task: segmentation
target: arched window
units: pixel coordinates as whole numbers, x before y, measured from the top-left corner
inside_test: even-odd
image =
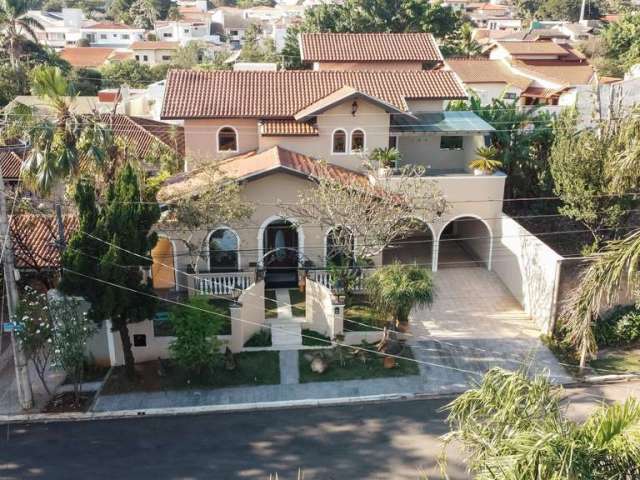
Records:
[[[354,244],[354,237],[349,229],[337,227],[328,232],[326,238],[326,250],[325,252],[327,265],[345,266],[353,262]]]
[[[218,132],[217,143],[218,141],[218,152],[238,152],[237,133],[233,128],[229,127],[222,127]]]
[[[351,136],[351,152],[360,152],[364,151],[365,147],[365,135],[363,131],[358,129],[352,131]]]
[[[213,231],[209,237],[209,253],[210,271],[233,271],[238,270],[238,239],[235,233],[228,229],[224,228]]]
[[[343,130],[337,130],[333,132],[332,145],[332,153],[346,153],[347,149],[347,144],[346,146],[347,141],[346,132]]]

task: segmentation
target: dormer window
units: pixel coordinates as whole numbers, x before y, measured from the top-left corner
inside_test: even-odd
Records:
[[[363,152],[365,149],[365,134],[363,130],[357,129],[352,131],[351,136],[351,149],[352,153]]]
[[[347,138],[346,133],[343,129],[338,129],[333,132],[332,145],[332,153],[337,154],[342,154],[347,152]]]
[[[237,133],[235,129],[231,127],[223,127],[219,129],[217,137],[217,148],[218,152],[238,152],[238,144]]]

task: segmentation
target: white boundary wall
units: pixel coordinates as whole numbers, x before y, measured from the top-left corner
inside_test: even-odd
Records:
[[[503,214],[500,222],[500,232],[495,241],[496,246],[493,267],[494,271],[522,306],[526,313],[530,315],[543,333],[548,334],[552,331],[554,324],[560,270],[563,257],[552,249],[510,217]]]

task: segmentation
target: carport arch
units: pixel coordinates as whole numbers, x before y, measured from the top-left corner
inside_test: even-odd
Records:
[[[426,242],[430,242],[431,252],[431,267],[434,272],[434,269],[436,257],[435,256],[436,249],[435,247],[436,241],[436,237],[434,227],[430,223],[423,219],[416,216],[408,216],[402,219],[408,221],[413,221],[420,224],[422,226],[422,230],[417,230],[415,231],[428,232],[430,235],[430,240],[426,240]],[[384,265],[384,248],[380,255],[383,255],[382,261]],[[399,242],[402,242],[402,239],[398,239]]]
[[[437,239],[434,243],[434,253],[433,270],[434,272],[438,270],[439,255],[440,247],[440,241],[442,234],[447,227],[454,222],[463,218],[473,218],[483,223],[489,234],[489,248],[487,264],[487,270],[492,271],[493,249],[493,242],[494,238],[492,229],[486,220],[475,214],[466,213],[464,214],[460,214],[450,219],[443,225],[438,234]]]

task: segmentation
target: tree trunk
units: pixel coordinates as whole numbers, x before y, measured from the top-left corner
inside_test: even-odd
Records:
[[[580,368],[580,372],[583,373],[586,367],[587,353],[587,344],[586,340],[583,340],[583,343],[581,348],[580,357],[580,362],[579,366]]]
[[[133,380],[135,379],[135,368],[134,366],[135,362],[134,357],[132,351],[132,347],[127,324],[125,319],[119,322],[118,330],[121,339],[125,363],[125,371],[128,379]]]

